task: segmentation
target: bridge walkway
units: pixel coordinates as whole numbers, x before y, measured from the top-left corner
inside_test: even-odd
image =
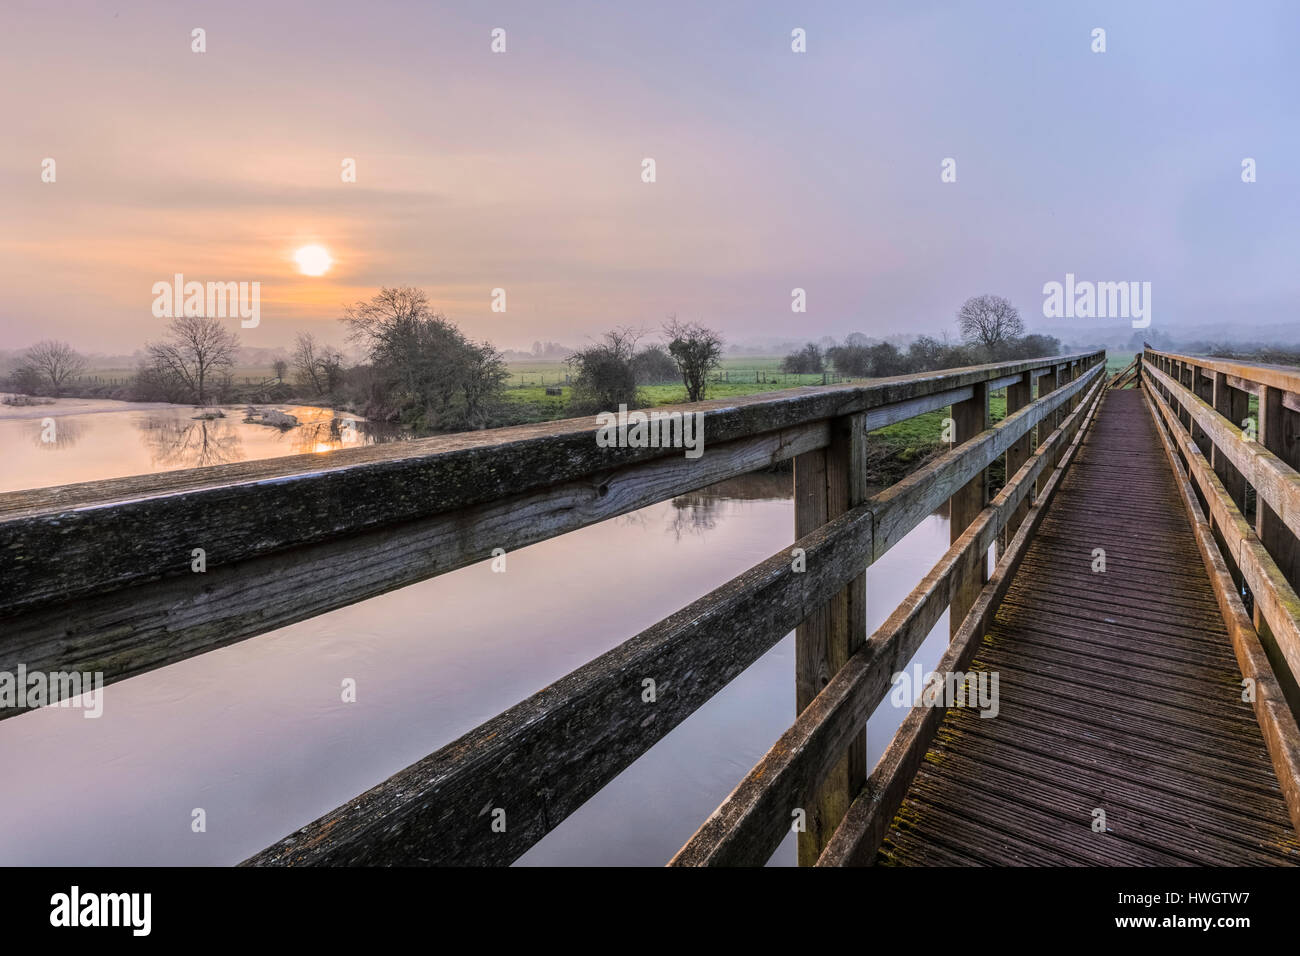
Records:
[[[1259,725],[1243,696],[1240,672],[1175,481],[1140,389],[1109,391],[977,654],[973,669],[998,674],[998,714],[990,720],[971,707],[951,707],[891,826],[876,861],[883,865],[1271,865],[1300,863],[1300,851]],[[1104,550],[1105,571],[1092,568]]]

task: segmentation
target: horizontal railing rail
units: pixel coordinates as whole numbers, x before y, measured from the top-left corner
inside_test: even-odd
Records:
[[[875,708],[888,692],[892,676],[902,671],[951,603],[955,583],[966,568],[983,558],[1045,471],[1052,472],[1054,456],[1065,448],[1091,410],[1104,385],[1099,375],[1080,379],[1079,384],[1093,383],[1082,403],[1046,439],[883,624],[871,636],[751,772],[674,858],[674,865],[763,865],[790,830],[792,810],[808,806],[814,785],[830,771],[829,762],[864,726]],[[1041,513],[1051,492],[1039,496],[1034,514]],[[907,780],[893,782],[900,799]],[[1019,540],[1029,538],[1025,529]]]
[[[943,455],[899,483],[857,505],[701,599],[246,862],[253,865],[356,864],[504,864],[514,860],[749,665],[847,585],[908,532],[1037,425],[1061,413],[1102,377],[1101,353],[1061,364],[1062,375],[1077,367],[1079,374]],[[506,811],[510,825],[498,833],[484,822],[495,807]],[[643,681],[655,681],[656,703],[646,705]],[[978,573],[983,562],[972,555],[966,574]]]
[[[1200,451],[1157,389],[1149,392],[1147,406],[1175,477],[1175,483],[1193,528],[1198,547],[1232,643],[1233,649],[1260,727],[1294,827],[1300,833],[1300,729],[1256,627],[1241,598],[1240,587],[1218,544],[1228,536],[1242,543],[1249,539],[1252,529],[1220,479],[1207,464]],[[1200,500],[1206,500],[1210,506],[1210,518]]]
[[[817,866],[870,866],[948,710],[947,701],[941,697],[933,702],[912,706],[817,862]],[[1081,408],[1054,434],[1056,465],[1044,479],[1036,501],[1000,558],[996,568],[968,615],[962,622],[933,672],[942,675],[962,673],[969,668],[1026,554],[1030,540],[1042,522],[1051,501],[1075,455],[1104,392],[1104,381],[1099,381]]]
[[[681,448],[601,447],[595,418],[266,461],[0,495],[0,573],[8,586],[0,596],[0,670],[99,671],[106,683],[122,679],[457,568],[785,460],[795,461],[796,541],[767,560],[249,860],[250,864],[507,863],[514,860],[794,628],[797,632],[799,707],[810,705],[865,642],[864,570],[938,507],[950,504],[954,542],[942,583],[893,650],[901,654],[925,620],[949,604],[954,634],[985,597],[988,551],[1000,534],[1017,541],[1080,419],[1079,402],[1093,401],[1104,385],[1104,352],[997,364],[650,411],[702,416],[705,453],[688,459]],[[876,428],[951,406],[954,447],[897,484],[867,498],[862,442]],[[801,860],[815,861],[865,779],[865,748],[854,745],[832,760],[847,734],[837,730],[799,787],[822,792],[817,834],[800,847]],[[991,504],[987,492],[987,466],[1005,455],[1010,482]],[[988,422],[989,393],[1006,388],[1008,415],[995,426]],[[510,825],[498,833],[488,811],[507,807]],[[191,571],[194,549],[204,549],[206,571]],[[643,681],[655,680],[655,703],[646,705]]]
[[[868,431],[968,399],[974,387],[1011,375],[1068,369],[1077,357],[1064,356],[883,379],[864,385],[816,387],[652,411],[703,414],[705,454],[688,460],[681,449],[599,447],[595,417],[311,455],[0,494],[0,672],[22,663],[30,669],[100,672],[109,684],[489,558],[497,547],[510,551],[829,446],[831,419],[859,412]],[[195,549],[202,549],[206,571],[194,574]]]
[[[1144,382],[1198,492],[1237,580],[1248,588],[1254,605],[1256,630],[1294,710],[1300,705],[1297,682],[1300,677],[1300,502],[1300,412],[1300,370],[1170,354],[1147,349],[1142,363]],[[1247,520],[1247,487],[1254,490],[1256,518],[1253,528]],[[1257,396],[1258,406],[1254,419],[1249,414],[1249,396]]]

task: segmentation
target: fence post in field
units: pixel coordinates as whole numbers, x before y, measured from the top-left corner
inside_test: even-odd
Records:
[[[794,459],[795,538],[799,538],[866,500],[865,419],[860,413],[831,420],[831,445],[800,455]],[[866,640],[866,568],[827,604],[814,610],[796,629],[796,713],[802,712]],[[854,738],[846,754],[824,780],[812,806],[804,807],[806,831],[798,833],[798,861],[801,866],[813,866],[866,779],[865,729]]]

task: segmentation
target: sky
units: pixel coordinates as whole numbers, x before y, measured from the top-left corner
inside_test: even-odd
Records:
[[[613,326],[658,327],[669,313],[717,327],[729,341],[955,332],[953,315],[966,297],[987,292],[1011,298],[1032,325],[1043,322],[1043,284],[1065,279],[1151,282],[1153,328],[1296,322],[1300,288],[1300,3],[722,2],[203,2],[109,3],[3,0],[0,24],[0,350],[55,336],[92,351],[126,355],[162,333],[151,287],[180,273],[189,281],[260,282],[260,323],[237,329],[242,345],[282,347],[305,329],[341,343],[343,307],[388,285],[415,285],[472,337],[515,349],[545,339],[576,346]],[[326,246],[335,262],[323,276],[301,275],[292,255],[306,244]],[[805,289],[807,312],[792,312],[792,289]],[[1255,159],[1256,182],[1242,182],[1242,159]],[[806,53],[792,51],[792,30],[806,31]],[[492,30],[505,30],[505,53],[492,52]],[[342,181],[343,160],[355,159],[356,182]],[[956,182],[942,182],[942,163],[955,159]],[[194,28],[205,30],[205,53],[192,52]],[[1106,52],[1094,52],[1093,29],[1105,29]],[[505,289],[505,312],[493,312],[493,289]],[[55,182],[41,181],[46,158],[55,160]],[[644,159],[655,160],[655,182],[643,182]]]

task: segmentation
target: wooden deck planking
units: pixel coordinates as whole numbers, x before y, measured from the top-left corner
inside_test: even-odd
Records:
[[[1140,391],[1109,391],[970,668],[999,674],[999,715],[989,720],[968,707],[950,709],[877,855],[884,865],[1280,865],[1300,863],[1300,848],[1251,705],[1241,700],[1241,676],[1192,532]],[[1093,548],[1106,550],[1106,573],[1092,572]],[[1093,831],[1095,809],[1106,811],[1106,832]]]

